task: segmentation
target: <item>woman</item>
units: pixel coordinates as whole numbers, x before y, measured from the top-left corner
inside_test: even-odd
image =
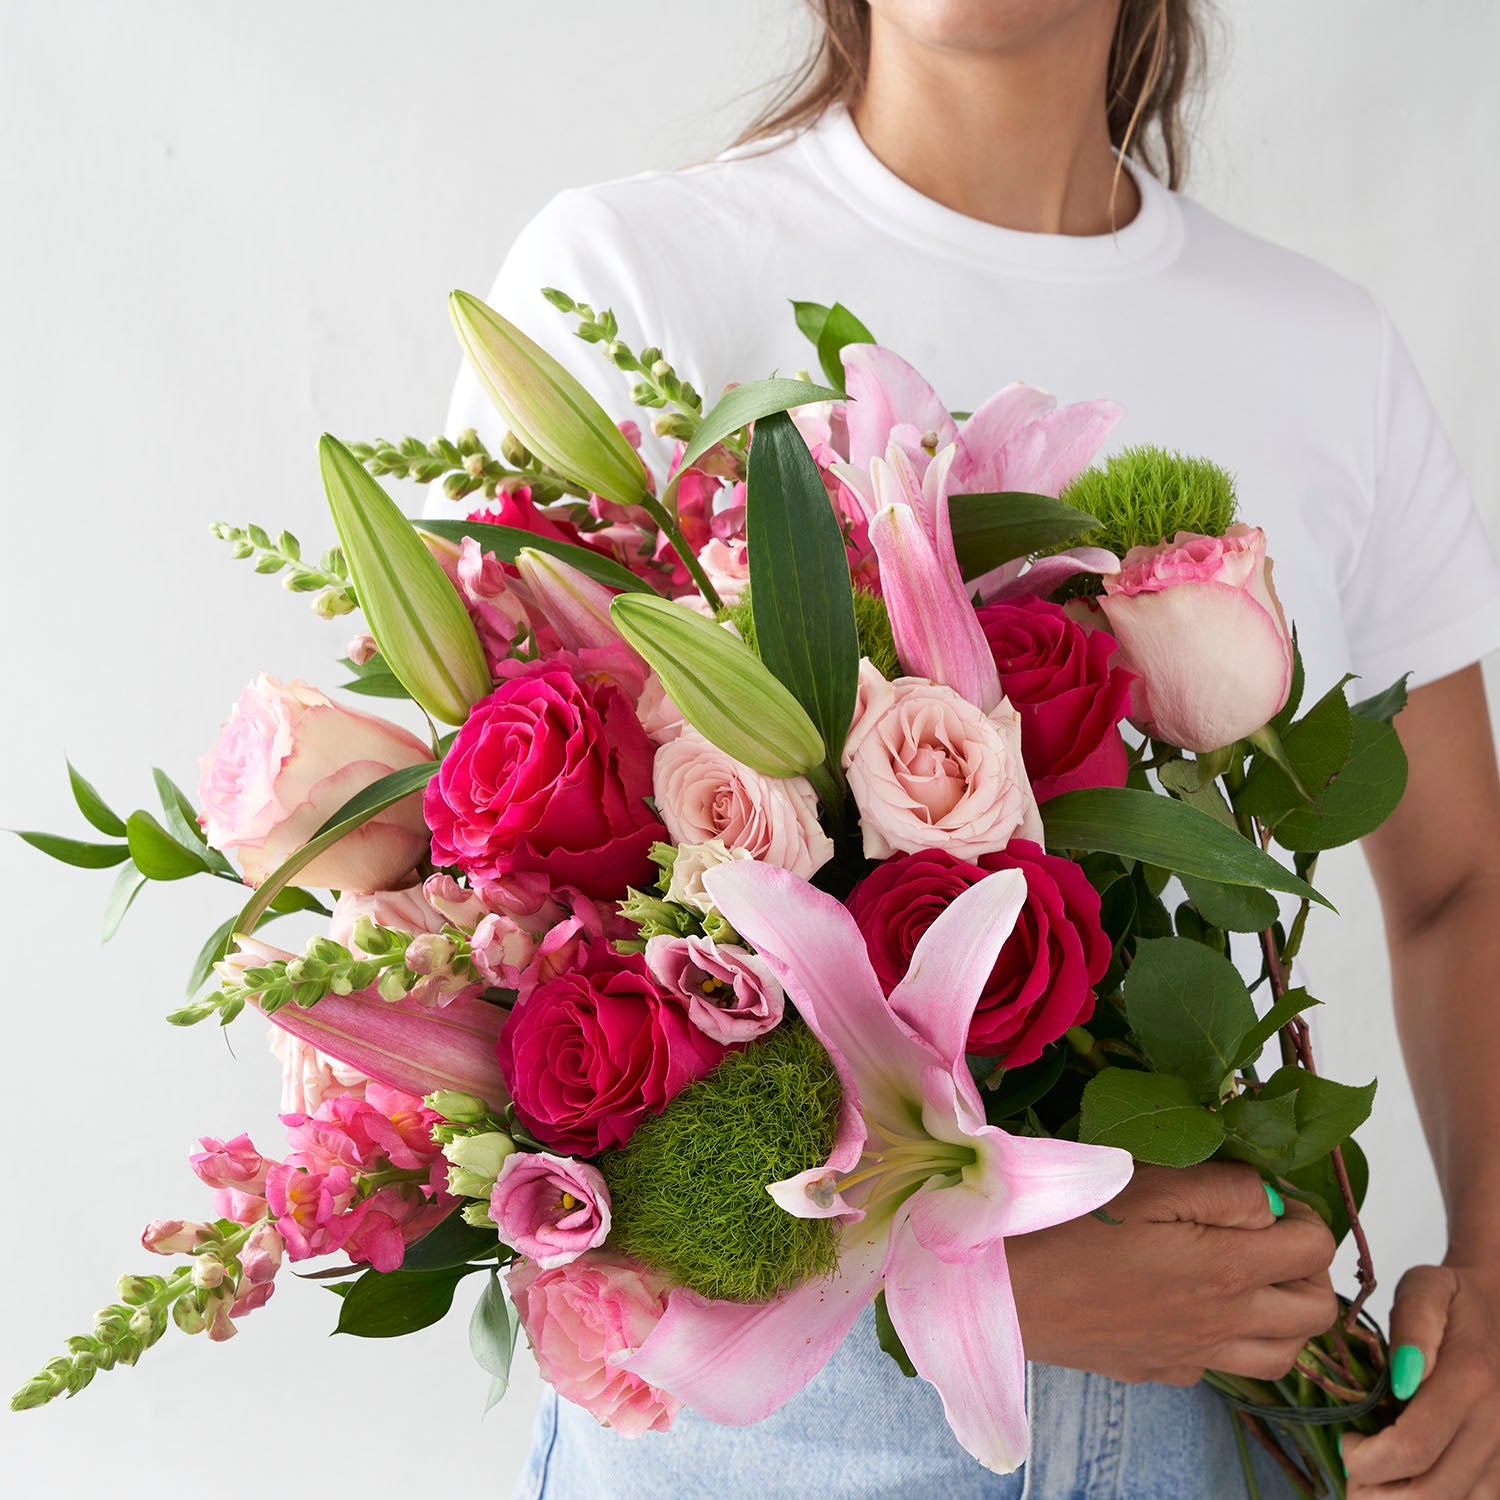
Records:
[[[808,362],[786,299],[842,300],[961,408],[1020,378],[1074,400],[1109,395],[1128,408],[1120,438],[1211,455],[1237,473],[1243,507],[1274,538],[1278,589],[1299,630],[1310,684],[1327,686],[1355,670],[1375,688],[1410,670],[1415,691],[1398,723],[1413,769],[1403,806],[1368,844],[1389,933],[1401,1034],[1449,1209],[1450,1256],[1403,1279],[1392,1322],[1406,1411],[1388,1432],[1344,1445],[1353,1496],[1500,1497],[1500,1163],[1483,1147],[1500,1126],[1500,1107],[1474,1059],[1500,1055],[1500,1019],[1484,991],[1500,962],[1500,793],[1477,658],[1500,643],[1500,577],[1408,354],[1371,298],[1328,272],[1232,229],[1175,192],[1183,152],[1179,108],[1197,44],[1191,0],[821,0],[822,35],[813,64],[741,149],[707,165],[563,194],[520,236],[491,299],[557,353],[622,418],[622,383],[536,296],[546,284],[615,311],[628,343],[655,343],[699,389]],[[1227,1413],[1196,1379],[1206,1366],[1274,1376],[1330,1317],[1329,1236],[1304,1212],[1274,1220],[1253,1172],[1212,1164],[1184,1171],[1142,1170],[1103,1224],[1092,1218],[1012,1242],[1017,1294],[1031,1367],[1032,1457],[1021,1474],[1002,1478],[982,1472],[950,1440],[932,1389],[901,1377],[864,1326],[809,1389],[759,1428],[718,1429],[685,1414],[671,1437],[625,1444],[549,1394],[522,1495],[716,1496],[1201,1497],[1243,1492]],[[484,398],[462,378],[451,423],[499,436]],[[1282,1477],[1262,1463],[1262,1493],[1284,1493]],[[647,435],[648,458],[664,473],[667,453]]]

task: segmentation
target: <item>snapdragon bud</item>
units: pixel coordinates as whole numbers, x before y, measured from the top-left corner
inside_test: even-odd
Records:
[[[193,1284],[202,1289],[212,1289],[218,1287],[224,1280],[226,1273],[225,1263],[217,1256],[206,1252],[195,1257],[191,1273]]]

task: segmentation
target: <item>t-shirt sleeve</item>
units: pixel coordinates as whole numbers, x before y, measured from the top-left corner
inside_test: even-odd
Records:
[[[1344,591],[1344,615],[1353,670],[1361,676],[1360,692],[1373,694],[1409,671],[1412,687],[1426,684],[1474,663],[1500,645],[1500,569],[1463,474],[1404,342],[1382,313],[1381,381],[1376,414],[1374,492],[1369,528]]]
[[[635,352],[658,339],[659,315],[633,239],[622,219],[601,199],[585,190],[569,190],[557,196],[522,230],[505,259],[486,301],[563,364],[617,421],[634,420],[641,426],[643,458],[654,472],[665,473],[670,445],[650,432],[650,412],[633,407],[628,396],[634,379],[610,363],[600,346],[575,337],[576,319],[555,309],[541,294],[543,288],[557,288],[600,312],[610,308],[616,315],[622,340]],[[506,427],[467,363],[459,371],[444,429],[450,437],[472,427],[492,453],[497,453]],[[423,511],[429,518],[460,514],[438,483],[430,486]],[[470,497],[462,504],[471,509],[476,502]]]

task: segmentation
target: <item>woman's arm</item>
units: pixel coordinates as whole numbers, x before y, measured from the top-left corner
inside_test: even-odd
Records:
[[[1410,761],[1409,787],[1396,813],[1365,845],[1386,920],[1398,1030],[1448,1213],[1449,1249],[1443,1267],[1416,1267],[1399,1286],[1391,1329],[1398,1376],[1415,1371],[1417,1357],[1398,1353],[1403,1344],[1421,1352],[1422,1388],[1393,1427],[1371,1439],[1350,1438],[1343,1447],[1351,1478],[1350,1500],[1398,1494],[1417,1500],[1500,1500],[1500,778],[1480,669],[1476,665],[1415,691],[1396,724]]]

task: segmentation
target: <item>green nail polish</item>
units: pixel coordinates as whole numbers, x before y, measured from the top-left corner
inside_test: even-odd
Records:
[[[1282,1195],[1276,1187],[1268,1181],[1262,1181],[1271,1211],[1276,1218],[1282,1217],[1285,1212],[1285,1205]]]
[[[1414,1345],[1401,1344],[1393,1352],[1391,1367],[1391,1389],[1396,1398],[1402,1401],[1410,1400],[1419,1387],[1425,1368],[1425,1357],[1422,1351]]]

